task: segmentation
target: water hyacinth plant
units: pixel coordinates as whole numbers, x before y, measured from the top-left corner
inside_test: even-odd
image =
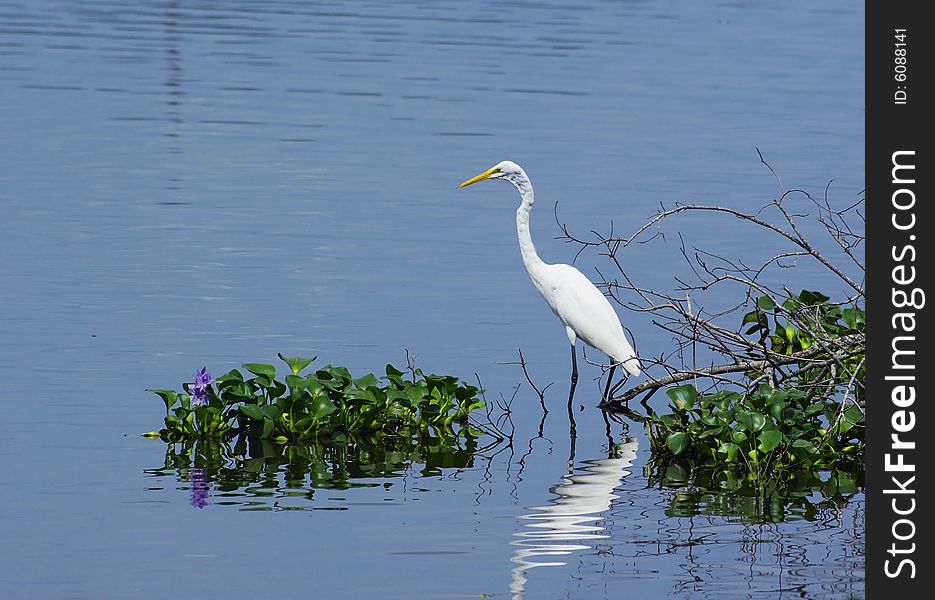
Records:
[[[192,397],[191,403],[196,406],[203,406],[207,404],[207,391],[209,386],[213,383],[213,379],[210,373],[208,373],[205,366],[193,375],[194,382],[188,387]]]
[[[743,393],[727,390],[702,395],[691,385],[678,386],[667,391],[673,412],[668,414],[654,414],[649,417],[649,433],[652,446],[658,456],[678,456],[713,466],[739,466],[755,475],[770,472],[786,472],[791,476],[802,470],[835,468],[845,464],[861,465],[863,450],[863,415],[858,407],[852,406],[844,409],[833,399],[811,399],[801,390],[776,388],[764,383],[751,393]]]
[[[468,415],[485,404],[478,397],[479,389],[450,376],[428,375],[413,367],[408,374],[388,364],[383,378],[370,374],[355,379],[345,367],[326,365],[312,372],[302,374],[316,358],[288,358],[280,354],[290,371],[282,380],[277,379],[274,364],[250,363],[241,366],[252,378],[236,368],[214,379],[205,367],[194,374],[192,382],[183,384],[183,392],[163,389],[148,390],[161,397],[166,406],[165,429],[150,434],[175,443],[189,438],[212,439],[228,439],[240,434],[255,438],[274,440],[281,443],[341,435],[407,435],[431,429],[439,436],[455,436],[469,433]]]
[[[677,462],[690,470],[711,469],[725,475],[741,472],[753,480],[779,485],[801,483],[802,477],[814,478],[818,472],[838,471],[856,482],[863,467],[864,437],[864,309],[831,304],[828,296],[807,290],[778,302],[768,296],[758,297],[755,308],[742,317],[746,335],[756,336],[775,361],[737,381],[734,389],[718,386],[701,392],[694,384],[683,384],[667,390],[672,412],[665,414],[652,413],[646,418],[653,454],[664,463]],[[785,370],[775,367],[788,358]]]

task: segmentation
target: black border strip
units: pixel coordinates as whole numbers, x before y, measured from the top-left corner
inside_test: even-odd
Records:
[[[933,363],[931,320],[924,302],[935,302],[935,295],[925,296],[931,290],[935,217],[927,207],[931,203],[932,123],[935,118],[935,100],[931,93],[933,20],[923,18],[923,2],[887,2],[877,0],[866,3],[866,138],[867,294],[867,445],[866,582],[867,598],[931,598],[935,592],[935,565],[931,549],[935,544],[932,515],[935,480],[932,476],[935,442],[932,385],[926,376]]]

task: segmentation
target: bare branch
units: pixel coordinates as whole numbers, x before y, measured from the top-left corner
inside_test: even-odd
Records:
[[[648,390],[653,390],[700,376],[710,377],[734,373],[747,373],[759,371],[769,368],[775,365],[782,366],[801,363],[817,356],[822,355],[823,349],[819,347],[813,347],[790,355],[774,355],[772,360],[755,359],[680,372],[657,379],[652,379],[642,383],[611,399],[602,405],[626,403],[631,399]],[[864,344],[864,334],[855,334],[846,338],[847,345],[841,350],[836,351],[832,354],[835,360],[841,360],[857,354],[863,350],[855,348]],[[733,380],[727,380],[733,383],[738,383]]]
[[[752,212],[715,204],[689,203],[660,207],[629,237],[615,235],[612,221],[608,236],[592,230],[591,237],[574,236],[559,219],[556,206],[553,215],[565,241],[579,246],[576,257],[589,249],[609,259],[615,274],[598,267],[599,287],[617,304],[629,311],[651,315],[651,324],[670,337],[670,349],[658,357],[640,356],[649,380],[614,397],[604,407],[618,405],[640,395],[647,397],[664,386],[690,380],[701,391],[715,389],[720,385],[739,385],[749,390],[764,380],[775,386],[793,380],[809,393],[826,397],[844,390],[845,401],[863,402],[863,361],[852,358],[864,354],[864,334],[837,335],[823,323],[824,315],[800,303],[791,311],[778,306],[762,314],[775,322],[772,327],[758,320],[746,334],[742,315],[756,314],[758,297],[765,296],[775,299],[796,297],[788,288],[775,289],[768,283],[779,269],[788,270],[814,260],[854,292],[840,307],[861,305],[864,297],[861,251],[864,221],[859,202],[837,210],[829,200],[830,181],[818,197],[802,189],[788,189],[757,148],[759,161],[768,168],[779,186],[779,195]],[[673,275],[674,287],[670,292],[653,290],[634,281],[624,268],[621,253],[635,242],[642,244],[658,239],[666,243],[663,224],[684,213],[710,213],[731,216],[779,238],[780,245],[771,257],[731,256],[690,245],[682,232],[678,232],[678,250],[688,270]],[[828,241],[817,243],[807,237],[803,218],[814,219],[829,240],[861,273],[857,281],[820,249],[829,246]],[[808,348],[789,355],[789,345],[776,341],[786,323],[805,338]],[[737,296],[736,304],[724,306],[724,292]],[[709,294],[714,288],[723,289],[718,297]],[[804,202],[804,210],[793,202]]]

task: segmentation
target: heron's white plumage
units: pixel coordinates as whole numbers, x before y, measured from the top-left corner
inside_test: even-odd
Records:
[[[554,313],[575,335],[590,346],[606,353],[613,361],[621,364],[630,375],[640,375],[640,364],[632,347],[626,338],[621,323],[606,297],[577,269],[567,264],[544,264],[541,270],[529,273],[533,283]]]
[[[626,338],[617,314],[607,299],[588,278],[575,268],[566,264],[546,264],[539,257],[535,250],[529,230],[529,214],[534,201],[534,193],[529,179],[520,166],[510,161],[504,161],[485,172],[463,183],[460,188],[485,179],[506,179],[521,193],[522,201],[516,213],[517,232],[523,262],[534,285],[556,315],[565,324],[570,344],[574,347],[576,338],[605,353],[632,375],[640,374],[641,366],[634,350]]]

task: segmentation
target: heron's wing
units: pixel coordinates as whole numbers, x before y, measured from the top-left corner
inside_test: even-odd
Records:
[[[632,347],[625,337],[622,326],[616,313],[605,295],[586,277],[571,265],[557,264],[549,265],[545,273],[546,285],[543,294],[555,314],[587,344],[606,353],[618,362],[630,361],[625,366],[630,367],[636,355]]]

